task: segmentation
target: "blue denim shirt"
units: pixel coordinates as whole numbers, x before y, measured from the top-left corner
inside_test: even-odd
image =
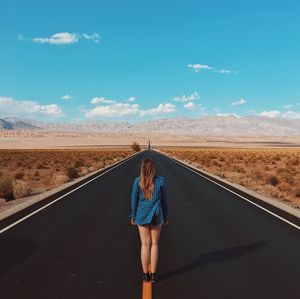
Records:
[[[166,185],[164,177],[155,175],[154,180],[154,190],[151,198],[148,200],[145,198],[139,184],[140,180],[140,177],[137,177],[134,181],[132,190],[130,212],[128,217],[133,219],[134,223],[139,225],[152,223],[151,222],[154,215],[158,215],[162,212],[164,221],[166,221],[168,217],[168,206],[166,190]]]

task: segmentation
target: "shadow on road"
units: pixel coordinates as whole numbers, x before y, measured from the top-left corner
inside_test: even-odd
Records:
[[[34,254],[34,252],[38,249],[39,245],[35,241],[30,238],[24,237],[0,237],[0,275],[6,272],[11,270]]]
[[[160,281],[164,280],[175,275],[180,274],[191,271],[200,266],[212,263],[221,263],[230,260],[235,259],[241,256],[249,253],[259,249],[268,243],[264,241],[259,241],[261,242],[257,242],[250,244],[241,246],[237,246],[226,249],[201,254],[195,261],[183,266],[173,270],[167,272],[161,273],[160,277]]]

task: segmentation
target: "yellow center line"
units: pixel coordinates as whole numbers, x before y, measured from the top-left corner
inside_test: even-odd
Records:
[[[152,299],[152,284],[151,282],[147,282],[143,281],[142,290],[142,299]],[[148,270],[150,273],[150,264]]]

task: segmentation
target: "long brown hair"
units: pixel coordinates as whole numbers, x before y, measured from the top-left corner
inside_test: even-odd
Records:
[[[153,160],[149,158],[147,158],[142,161],[140,176],[140,186],[144,195],[144,197],[149,201],[152,196],[152,194],[154,190],[154,178],[156,171],[156,169],[155,164]]]

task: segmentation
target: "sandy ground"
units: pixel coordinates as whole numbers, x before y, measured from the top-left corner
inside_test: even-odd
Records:
[[[143,145],[147,145],[150,139],[152,146],[190,146],[213,147],[300,147],[300,137],[263,137],[258,138],[238,137],[212,137],[192,135],[164,134],[155,132],[135,133],[89,133],[70,133],[48,132],[44,134],[21,136],[4,136],[0,134],[0,149],[14,149],[18,148],[23,149],[59,148],[78,147],[119,146],[130,145],[134,140]]]
[[[6,201],[2,198],[0,198],[0,220],[1,220],[27,207],[52,195],[67,188],[92,176],[100,171],[105,169],[117,163],[124,159],[122,159],[104,167],[91,172],[83,176],[76,178],[71,181],[65,183],[50,190],[42,192],[25,197],[15,199],[10,201]]]
[[[209,148],[167,147],[160,147],[161,151],[170,156],[185,162],[201,170],[216,176],[229,182],[239,185],[239,189],[243,187],[270,198],[291,206],[300,210],[300,149],[295,147],[285,148],[273,148],[269,147],[261,148]]]
[[[184,164],[196,170],[200,170],[211,177],[216,179],[242,191],[261,200],[266,202],[295,216],[299,218],[300,218],[300,208],[295,207],[290,205],[275,198],[268,197],[262,194],[256,192],[239,184],[234,183],[220,177],[204,170],[196,167],[191,163],[187,163],[183,160],[173,156],[173,158],[174,158]],[[167,153],[162,150],[157,150],[162,153],[168,155]]]

